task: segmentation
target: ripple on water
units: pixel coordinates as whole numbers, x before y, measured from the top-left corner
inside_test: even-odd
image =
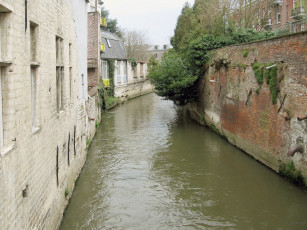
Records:
[[[87,162],[76,185],[74,194],[64,217],[61,229],[131,229],[135,230],[154,229],[295,229],[307,229],[307,194],[286,182],[267,169],[226,142],[215,134],[191,121],[181,109],[174,106],[171,102],[162,100],[153,94],[131,100],[108,113],[103,114],[103,119],[89,152]]]

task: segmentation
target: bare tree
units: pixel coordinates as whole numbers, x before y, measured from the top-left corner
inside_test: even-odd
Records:
[[[126,31],[124,37],[124,42],[127,53],[127,57],[135,59],[137,61],[145,61],[148,59],[146,51],[149,49],[149,39],[146,33],[147,32],[137,31]]]

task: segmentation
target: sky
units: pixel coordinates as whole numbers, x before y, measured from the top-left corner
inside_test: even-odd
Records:
[[[145,32],[147,33],[149,39],[149,43],[153,45],[159,45],[170,44],[170,37],[173,36],[178,16],[180,15],[183,6],[185,2],[189,2],[191,6],[194,2],[194,0],[103,0],[105,9],[109,10],[110,15],[108,16],[111,18],[117,19],[119,26],[128,31],[135,30]]]

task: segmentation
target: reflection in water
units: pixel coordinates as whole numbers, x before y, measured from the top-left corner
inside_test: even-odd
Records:
[[[307,229],[307,193],[293,186],[210,131],[196,124],[187,118],[184,112],[168,101],[164,101],[155,95],[151,94],[130,101],[108,113],[104,114],[101,125],[90,149],[87,162],[76,186],[75,191],[64,217],[61,229],[244,229]]]

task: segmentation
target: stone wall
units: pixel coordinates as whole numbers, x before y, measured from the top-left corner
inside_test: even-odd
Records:
[[[300,121],[296,118],[307,115],[307,32],[300,33],[244,45],[226,47],[216,51],[210,65],[203,67],[207,69],[206,74],[201,80],[199,86],[199,102],[190,104],[186,107],[191,111],[191,115],[201,123],[205,123],[227,138],[229,142],[240,148],[275,171],[279,171],[279,167],[282,162],[293,161],[296,167],[301,170],[306,182],[307,174],[307,120]],[[267,65],[271,63],[276,64],[278,70],[277,75],[279,92],[276,105],[272,103],[272,96],[265,79],[262,85],[258,83],[252,66],[255,62]],[[301,144],[303,151],[295,153],[293,157],[287,154],[290,148]]]
[[[2,0],[0,4],[8,9],[8,13],[0,13],[1,36],[5,33],[5,52],[6,56],[0,60],[1,65],[0,69],[3,123],[2,121],[3,134],[0,158],[0,229],[57,229],[60,223],[64,209],[74,186],[74,182],[82,168],[86,157],[86,144],[87,134],[91,133],[88,115],[90,110],[86,110],[86,100],[79,96],[78,59],[78,54],[76,32],[72,12],[72,1],[44,0],[33,0],[28,2],[26,16],[25,1]],[[60,52],[57,51],[57,41],[59,42]],[[57,56],[61,56],[61,60],[57,62]],[[36,53],[33,59],[33,49]],[[0,42],[4,42],[2,38]]]

